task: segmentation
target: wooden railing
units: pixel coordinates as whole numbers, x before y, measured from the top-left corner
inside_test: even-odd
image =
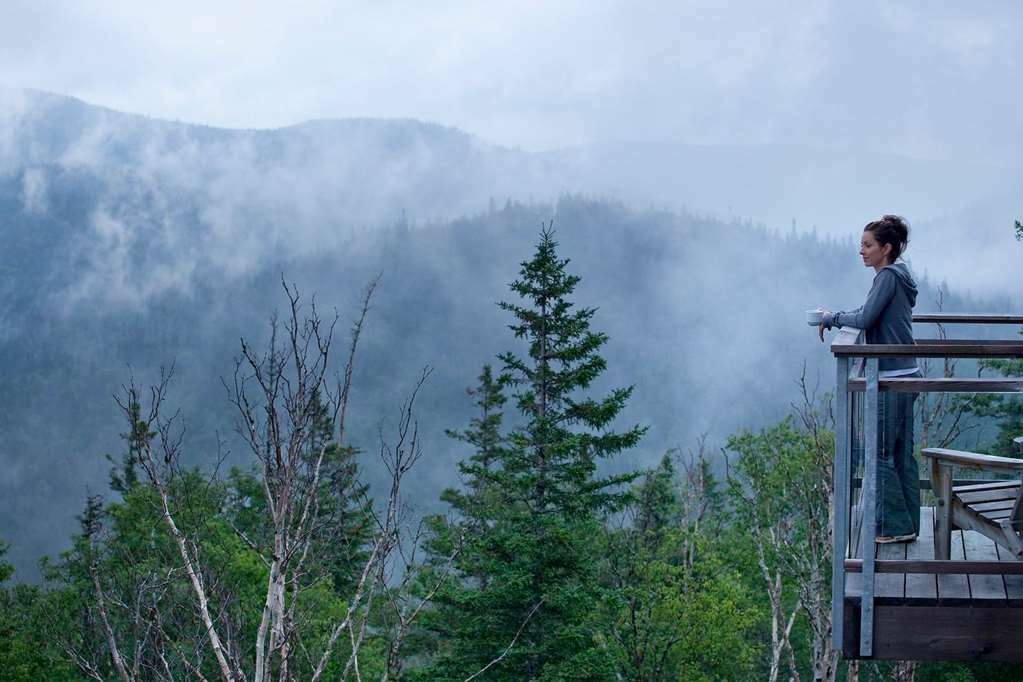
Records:
[[[1004,324],[1023,325],[1023,315],[988,314],[932,313],[913,314],[913,323],[963,324]]]
[[[999,393],[1023,392],[1023,378],[879,378],[878,359],[891,357],[992,359],[999,358],[1023,358],[1023,340],[937,339],[916,339],[914,345],[865,345],[859,330],[841,329],[830,347],[836,359],[836,446],[834,468],[834,512],[832,602],[833,647],[842,649],[846,573],[862,572],[862,589],[860,601],[860,656],[869,657],[873,651],[873,622],[876,573],[933,573],[1014,574],[1023,573],[1023,563],[1007,566],[1004,562],[875,560],[877,468],[877,433],[878,393],[882,391],[922,393],[938,392]],[[862,519],[858,519],[860,558],[850,556],[851,502],[852,483],[851,454],[854,419],[852,401],[854,394],[863,394],[864,410],[854,418],[863,420],[863,484],[861,492]],[[918,323],[989,325],[1023,325],[1023,315],[984,315],[939,313],[914,315],[913,320]]]

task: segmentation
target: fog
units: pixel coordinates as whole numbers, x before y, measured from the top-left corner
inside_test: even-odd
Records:
[[[202,463],[216,434],[232,429],[218,377],[230,373],[239,336],[259,340],[280,297],[280,273],[346,316],[369,278],[385,273],[356,385],[355,438],[368,450],[425,364],[435,367],[421,416],[429,458],[412,491],[420,508],[431,509],[463,455],[442,434],[472,416],[464,391],[494,354],[514,346],[498,308],[544,221],[553,220],[581,283],[580,304],[600,307],[594,326],[611,334],[604,388],[636,384],[636,397],[622,420],[651,426],[643,446],[618,466],[647,466],[669,447],[688,447],[704,432],[716,445],[737,428],[757,428],[786,413],[801,367],[828,389],[831,358],[800,320],[807,306],[859,306],[871,279],[858,262],[855,241],[864,222],[887,211],[906,215],[914,229],[907,257],[923,286],[918,310],[933,310],[939,286],[954,309],[1018,311],[1023,275],[1011,221],[1021,218],[1018,87],[1021,11],[1007,5],[973,6],[970,10],[819,3],[799,11],[774,7],[593,3],[345,7],[313,2],[285,14],[270,4],[159,7],[13,2],[0,11],[0,357],[5,373],[0,421],[0,537],[11,542],[20,577],[32,577],[35,559],[63,547],[87,489],[106,490],[106,454],[119,452],[117,409],[110,398],[131,371],[144,380],[173,359],[180,368],[175,393],[190,422],[192,461]]]
[[[0,83],[70,94],[120,110],[162,118],[237,128],[280,127],[315,118],[412,117],[454,125],[492,142],[536,151],[604,141],[666,141],[696,144],[800,144],[934,158],[1016,162],[1011,143],[1023,134],[1019,89],[1013,86],[1023,50],[1019,40],[1023,9],[1014,3],[980,2],[966,6],[870,1],[851,5],[837,0],[781,6],[758,3],[494,2],[483,6],[465,2],[348,4],[310,1],[283,6],[271,2],[179,3],[59,2],[12,0],[0,10]]]

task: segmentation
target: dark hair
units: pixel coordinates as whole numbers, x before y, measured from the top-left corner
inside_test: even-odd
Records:
[[[880,219],[870,222],[864,227],[864,231],[869,231],[873,234],[874,238],[882,247],[886,244],[891,244],[890,260],[894,263],[900,256],[906,248],[909,240],[909,226],[904,218],[894,215],[885,215]]]

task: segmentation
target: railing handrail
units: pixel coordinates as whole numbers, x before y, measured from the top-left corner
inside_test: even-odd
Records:
[[[1023,324],[1023,315],[959,313],[918,313],[913,315],[912,320],[916,323],[961,324]]]
[[[1005,340],[956,340],[952,342],[946,340],[922,339],[914,344],[854,344],[843,339],[832,344],[830,350],[837,357],[856,357],[871,358],[894,357],[933,358],[1007,358],[1018,359],[1023,358],[1023,341]]]
[[[878,379],[878,391],[913,393],[1014,393],[1023,392],[1023,378],[947,378],[943,377],[931,378],[915,378],[894,377]],[[866,390],[866,380],[861,377],[849,377],[849,391],[862,392]]]
[[[973,560],[889,559],[876,559],[874,563],[875,573],[948,574],[1001,575],[1023,575],[1023,561]],[[854,558],[844,560],[845,571],[853,573],[862,572],[863,560]]]

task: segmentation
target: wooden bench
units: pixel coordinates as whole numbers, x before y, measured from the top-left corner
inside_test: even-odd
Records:
[[[976,531],[1008,550],[1018,559],[1023,558],[1023,460],[941,448],[922,449],[922,455],[929,459],[932,485],[938,499],[935,534],[934,559],[949,560],[951,551],[951,535],[953,528]],[[1012,477],[1002,481],[953,486],[953,471],[955,467],[981,470],[988,473],[1007,474]],[[1013,440],[1018,450],[1023,454],[1023,436]]]

